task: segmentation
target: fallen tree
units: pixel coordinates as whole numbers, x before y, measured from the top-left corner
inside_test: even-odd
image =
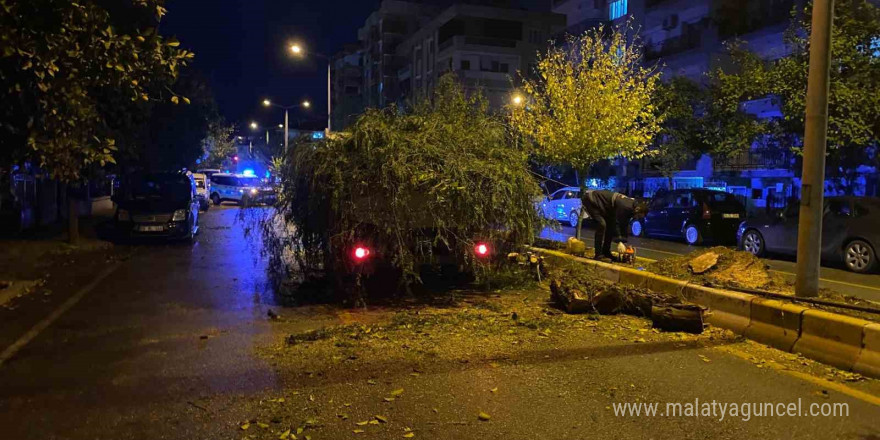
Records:
[[[394,274],[381,283],[386,293],[395,289],[387,284],[392,278],[405,288],[420,281],[421,267],[441,261],[478,277],[487,276],[494,266],[477,260],[474,255],[475,242],[497,243],[512,247],[531,242],[539,221],[533,203],[541,190],[527,169],[527,152],[515,146],[502,120],[488,111],[487,102],[480,93],[467,95],[450,75],[440,79],[434,99],[424,101],[409,112],[393,107],[382,110],[369,110],[357,120],[350,132],[334,135],[322,142],[297,144],[292,154],[277,164],[281,179],[275,214],[261,222],[264,248],[277,282],[294,277],[301,281],[330,280],[329,297],[319,299],[361,302],[363,292],[355,292],[342,285],[354,283],[358,286],[379,274],[378,268]],[[359,254],[372,265],[370,271],[365,263],[351,261],[354,247],[363,247]]]

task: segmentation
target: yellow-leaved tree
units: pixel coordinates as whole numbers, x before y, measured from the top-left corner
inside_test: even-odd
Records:
[[[592,165],[601,160],[620,157],[631,159],[643,157],[660,128],[662,117],[652,106],[652,96],[659,78],[654,68],[643,66],[641,44],[629,24],[617,26],[601,26],[592,29],[579,36],[569,36],[564,44],[552,47],[544,54],[540,55],[533,77],[523,76],[521,89],[523,96],[514,100],[510,114],[510,125],[530,147],[537,160],[548,164],[571,165],[581,177],[579,184],[585,191],[585,176]],[[579,238],[581,224],[579,219],[577,230]]]

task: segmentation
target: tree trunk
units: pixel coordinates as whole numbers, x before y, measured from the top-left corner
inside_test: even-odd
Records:
[[[584,212],[583,202],[581,202],[580,208],[578,212],[578,219],[577,221],[575,238],[581,241],[582,237],[582,233],[581,232],[583,220],[583,210]],[[580,189],[580,196],[582,201],[587,188],[585,182],[580,179],[580,173],[575,169],[575,176],[577,180],[578,186]]]
[[[703,332],[703,310],[700,306],[692,305],[675,304],[666,306],[653,306],[651,309],[651,316],[654,328],[666,331],[679,332],[679,331],[688,333],[699,334]]]
[[[68,194],[68,232],[69,244],[76,245],[79,243],[79,231],[78,216],[79,218],[78,200]]]

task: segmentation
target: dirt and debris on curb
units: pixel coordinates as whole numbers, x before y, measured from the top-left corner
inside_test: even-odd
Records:
[[[647,266],[645,270],[673,278],[702,284],[707,286],[723,288],[728,287],[764,290],[779,293],[792,292],[792,287],[781,274],[777,274],[769,271],[769,267],[759,258],[747,252],[737,251],[729,248],[717,246],[707,249],[696,251],[686,255],[659,260]],[[695,274],[690,267],[693,260],[710,253],[718,256],[717,263],[712,267],[699,274]]]
[[[794,296],[794,286],[785,280],[782,275],[770,271],[768,266],[759,258],[747,252],[721,247],[714,247],[709,249],[696,251],[687,255],[660,260],[646,267],[650,272],[708,286],[721,288],[758,290],[790,296]],[[873,313],[820,304],[807,303],[802,301],[790,301],[794,303],[803,306],[873,321],[880,322],[880,315]],[[879,303],[851,296],[844,295],[828,289],[821,289],[819,299],[866,307],[880,308]],[[718,262],[701,274],[694,274],[691,268],[692,262],[709,254],[718,255]]]

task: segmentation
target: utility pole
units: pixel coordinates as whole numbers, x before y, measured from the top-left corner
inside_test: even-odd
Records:
[[[827,134],[829,84],[829,71],[831,56],[831,32],[833,24],[833,0],[813,0],[812,31],[810,39],[810,49],[808,87],[806,99],[806,111],[800,210],[798,230],[796,296],[805,297],[818,297],[824,195],[825,161]]]

